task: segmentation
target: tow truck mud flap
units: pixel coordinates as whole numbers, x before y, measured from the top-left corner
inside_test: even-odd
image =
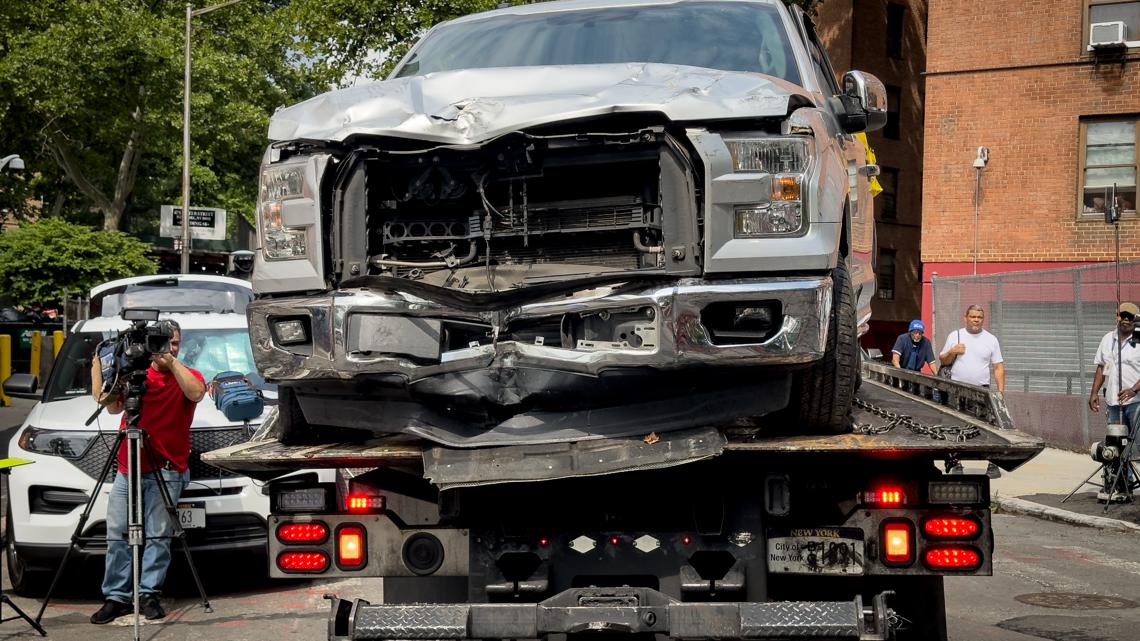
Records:
[[[349,602],[333,597],[329,628],[329,640],[415,640],[538,639],[548,635],[590,632],[617,634],[657,634],[676,639],[776,639],[817,638],[883,641],[888,638],[890,612],[886,606],[887,591],[876,596],[872,607],[865,610],[859,597],[849,602],[793,602],[681,603],[649,588],[571,589],[538,604],[374,605],[364,601]]]

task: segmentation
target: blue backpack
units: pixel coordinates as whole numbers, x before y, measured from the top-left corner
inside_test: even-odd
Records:
[[[237,371],[225,371],[217,374],[212,380],[209,386],[209,393],[217,408],[231,421],[247,421],[258,418],[262,414],[264,407],[264,399],[260,390],[256,389],[246,376]]]

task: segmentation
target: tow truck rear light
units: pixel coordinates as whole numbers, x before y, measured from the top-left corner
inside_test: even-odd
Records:
[[[337,547],[337,565],[342,568],[355,568],[362,567],[365,563],[366,558],[365,539],[365,531],[360,525],[343,525],[336,531]]]
[[[283,487],[271,487],[271,513],[316,513],[329,511],[329,499],[332,487],[328,484],[295,487],[288,487],[285,483]]]
[[[931,481],[928,486],[928,500],[930,504],[944,505],[953,504],[966,504],[975,505],[984,503],[983,498],[982,483],[974,481]]]
[[[318,544],[323,542],[328,538],[329,528],[323,523],[317,522],[309,523],[284,523],[278,526],[276,532],[277,539],[283,543],[299,543]]]
[[[882,530],[882,536],[883,558],[886,563],[892,565],[910,564],[913,560],[913,527],[908,521],[889,521],[884,523]]]
[[[923,530],[926,535],[932,538],[943,539],[961,539],[972,538],[978,534],[980,527],[975,519],[968,517],[934,517],[923,522]]]
[[[371,495],[356,493],[349,495],[346,499],[346,508],[351,513],[364,513],[379,512],[385,510],[385,497],[381,495]]]
[[[871,490],[862,492],[861,502],[866,505],[881,507],[895,507],[903,505],[907,503],[907,498],[903,488],[896,486],[884,486]]]
[[[325,553],[318,551],[292,551],[281,553],[277,559],[277,567],[284,572],[303,573],[319,573],[325,571],[329,564],[329,558]]]
[[[924,555],[925,564],[930,568],[939,569],[973,569],[981,565],[981,554],[973,548],[961,547],[941,547],[927,550]]]

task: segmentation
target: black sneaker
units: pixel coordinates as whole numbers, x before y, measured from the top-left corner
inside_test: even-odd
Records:
[[[153,594],[148,594],[140,596],[140,613],[148,620],[156,620],[164,618],[166,614],[157,596]]]
[[[98,611],[93,614],[90,618],[91,623],[96,624],[105,624],[110,622],[123,615],[133,613],[133,606],[130,604],[108,599]]]

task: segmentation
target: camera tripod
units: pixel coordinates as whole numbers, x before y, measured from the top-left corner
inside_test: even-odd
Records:
[[[1083,481],[1074,488],[1061,502],[1062,504],[1074,495],[1079,489],[1086,485],[1091,485],[1100,489],[1109,496],[1103,511],[1105,514],[1113,503],[1112,497],[1119,492],[1130,497],[1133,490],[1140,488],[1140,471],[1132,460],[1138,450],[1136,438],[1128,438],[1127,443],[1117,458],[1103,462]],[[1103,476],[1102,484],[1095,483],[1090,480],[1100,472]],[[1140,435],[1135,433],[1128,436],[1134,437]]]
[[[43,636],[47,636],[46,632],[37,620],[34,620],[9,598],[7,594],[0,593],[0,624],[19,619],[23,619]],[[34,462],[29,460],[10,458],[0,459],[0,483],[9,475],[12,467],[28,464]],[[16,614],[5,618],[2,614],[2,608],[6,603]],[[7,537],[11,534],[6,532],[0,538],[0,548],[7,548]],[[8,496],[10,501],[9,491],[3,491],[3,496]]]
[[[82,533],[105,481],[117,461],[117,454],[121,446],[126,442],[128,487],[127,494],[127,542],[131,549],[134,640],[140,640],[140,570],[142,549],[147,538],[145,530],[144,488],[141,469],[141,455],[145,452],[156,481],[166,512],[174,527],[174,533],[171,537],[179,540],[206,612],[212,612],[211,608],[195,566],[171,496],[145,432],[139,425],[143,397],[146,387],[147,368],[132,370],[129,375],[124,403],[126,426],[120,429],[90,497],[72,535],[70,544],[55,573],[35,620],[39,624],[71,554],[78,546]],[[101,407],[88,419],[87,425],[94,421],[103,408]],[[111,543],[108,539],[108,554]]]

